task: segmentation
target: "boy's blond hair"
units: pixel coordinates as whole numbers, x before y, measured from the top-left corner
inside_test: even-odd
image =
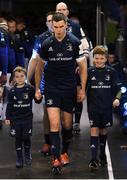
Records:
[[[101,45],[96,46],[93,50],[93,57],[96,53],[97,54],[105,55],[107,58],[108,53],[107,49],[103,46]]]
[[[15,75],[15,72],[23,72],[26,76],[26,69],[20,66],[17,66],[13,71],[13,75]]]

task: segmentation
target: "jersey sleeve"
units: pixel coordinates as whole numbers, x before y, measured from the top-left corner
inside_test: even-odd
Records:
[[[49,60],[48,59],[48,43],[47,38],[42,44],[40,48],[38,49],[38,53],[41,58],[45,61]]]
[[[83,60],[83,57],[85,57],[85,53],[83,47],[82,48],[82,44],[81,41],[77,48],[78,49],[78,53],[76,59],[77,62],[79,62]]]
[[[84,51],[85,56],[88,58],[90,55],[91,50],[92,52],[93,47],[92,43],[88,36],[87,36],[81,26],[80,28],[81,36],[82,36],[81,40]]]
[[[44,40],[44,36],[42,33],[42,35],[37,37],[35,40],[35,41],[32,53],[32,58],[36,58],[36,57],[39,53],[42,46],[42,44]]]
[[[35,41],[32,53],[32,57],[30,57],[34,59],[38,56],[38,52],[41,47],[41,44],[40,37],[37,37],[35,40]]]
[[[38,52],[38,50],[41,46],[41,42],[40,37],[37,37],[34,44],[34,48],[33,49]]]

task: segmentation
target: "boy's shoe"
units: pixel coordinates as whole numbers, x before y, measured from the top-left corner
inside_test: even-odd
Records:
[[[32,159],[31,152],[29,148],[27,148],[29,149],[25,148],[24,156],[25,162],[25,164],[30,166],[32,163]]]
[[[17,168],[23,168],[23,161],[22,148],[17,148],[16,150],[17,154],[17,158],[16,165]]]
[[[101,167],[103,167],[107,166],[107,159],[105,153],[104,155],[100,155],[100,162],[99,163]]]
[[[32,159],[31,155],[29,156],[25,156],[25,164],[30,166],[32,163]]]
[[[50,146],[49,144],[44,144],[42,148],[41,153],[45,156],[50,156],[51,155],[51,151]]]
[[[67,153],[63,153],[65,154],[61,154],[60,158],[62,166],[63,165],[64,166],[69,164],[70,162],[69,157]]]
[[[91,162],[90,160],[88,167],[89,165],[89,169],[92,171],[94,171],[98,170],[98,164],[99,166],[98,161],[97,159],[91,159]]]
[[[16,168],[23,168],[23,159],[19,159],[19,157],[16,162]]]
[[[60,160],[56,159],[52,161],[52,173],[55,175],[61,174],[61,168],[62,168]]]
[[[78,123],[74,123],[73,126],[73,133],[75,134],[79,134],[80,132],[80,124]]]

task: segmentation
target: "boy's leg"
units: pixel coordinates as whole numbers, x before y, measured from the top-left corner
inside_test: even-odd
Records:
[[[15,145],[17,156],[16,167],[18,168],[22,168],[23,166],[23,161],[22,146],[22,133],[20,125],[18,125],[15,127],[12,128],[15,130]]]
[[[107,163],[107,161],[105,151],[106,144],[107,138],[107,129],[105,128],[101,129],[100,130],[99,140],[100,142],[100,163],[103,168]]]
[[[91,156],[91,161],[89,163],[89,167],[91,170],[95,170],[98,169],[98,159],[97,161],[98,147],[99,137],[98,136],[99,132],[99,128],[97,127],[91,127],[91,133],[90,142]]]
[[[24,141],[24,150],[25,164],[27,165],[31,165],[32,161],[31,152],[31,137],[29,136],[25,138]]]
[[[102,112],[101,119],[101,123],[99,132],[100,148],[100,163],[101,167],[105,167],[107,164],[107,160],[105,151],[107,136],[107,128],[112,126],[113,119],[112,116],[112,109],[108,108],[110,109],[108,109],[104,112]],[[106,113],[107,112],[109,113]]]
[[[15,143],[17,156],[16,167],[18,168],[22,168],[23,166],[23,160],[22,147],[22,139],[18,138],[17,137]]]
[[[90,145],[92,159],[97,159],[98,148],[99,138],[99,128],[97,127],[92,127],[91,130]]]
[[[31,152],[31,140],[32,130],[32,126],[30,122],[30,124],[28,123],[29,124],[24,124],[23,127],[23,136],[24,148],[24,152],[25,164],[27,165],[31,165],[32,161]]]

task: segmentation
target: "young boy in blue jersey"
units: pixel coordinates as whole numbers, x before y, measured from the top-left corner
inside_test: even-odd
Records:
[[[17,156],[16,167],[18,168],[22,168],[24,163],[24,158],[25,160],[25,164],[27,165],[31,165],[31,145],[32,125],[32,121],[33,117],[32,108],[32,100],[35,99],[35,102],[39,103],[42,100],[36,100],[34,94],[35,96],[35,91],[33,87],[28,84],[25,83],[26,77],[26,70],[23,68],[19,66],[15,68],[13,72],[13,76],[15,81],[15,84],[10,91],[8,96],[8,100],[6,112],[6,118],[5,122],[6,124],[10,124],[11,122],[11,131],[15,137],[15,145]],[[24,149],[24,153],[23,151]]]
[[[88,74],[87,95],[87,106],[89,119],[91,130],[90,144],[91,154],[91,161],[89,162],[89,166],[90,170],[97,170],[99,165],[98,158],[98,145],[100,148],[100,152],[99,156],[100,160],[100,164],[103,168],[107,163],[107,160],[105,150],[106,143],[107,137],[107,128],[111,126],[112,126],[112,106],[114,107],[119,105],[119,101],[116,97],[116,95],[118,91],[119,90],[117,77],[115,69],[106,65],[105,64],[107,60],[107,50],[102,46],[96,46],[93,51],[93,56],[94,66],[88,69]]]
[[[75,105],[76,97],[76,78],[75,73],[76,61],[78,64],[80,69],[81,87],[80,91],[78,93],[77,97],[78,101],[82,102],[85,98],[85,90],[87,75],[87,67],[84,55],[79,49],[80,41],[72,34],[66,32],[67,26],[67,19],[65,15],[61,13],[55,13],[52,18],[53,28],[53,32],[55,33],[45,40],[42,45],[37,54],[42,58],[41,66],[43,67],[46,61],[47,63],[47,68],[45,74],[45,86],[44,90],[45,100],[47,110],[50,123],[50,131],[51,151],[53,159],[52,164],[52,169],[53,173],[59,173],[61,170],[61,165],[64,165],[64,160],[66,156],[67,164],[70,162],[68,154],[69,145],[72,137],[72,111]],[[41,97],[41,93],[39,88],[40,86],[41,75],[38,70],[40,68],[40,64],[38,61],[37,67],[35,72],[36,90],[36,97],[37,99]],[[62,150],[61,147],[61,141],[59,131],[60,133],[60,125],[61,111],[62,113]]]

